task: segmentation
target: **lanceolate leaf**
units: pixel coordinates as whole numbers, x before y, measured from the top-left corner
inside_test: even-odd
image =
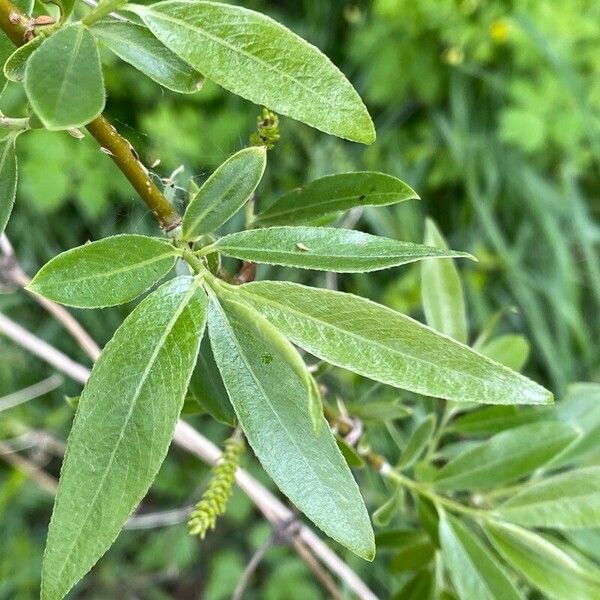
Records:
[[[357,231],[326,227],[309,227],[305,226],[289,227],[284,226],[243,231],[226,236],[215,244],[216,249],[225,255],[254,262],[274,264],[295,267],[340,272],[363,272],[383,269],[412,262],[426,258],[455,256],[470,257],[465,253],[449,251],[380,237]]]
[[[223,163],[209,178],[191,200],[184,215],[182,227],[185,239],[195,239],[204,234],[212,232],[222,225],[244,205],[259,184],[266,166],[266,149],[262,147],[251,147],[239,151]]]
[[[568,528],[589,528],[600,527],[600,467],[590,467],[563,473],[535,483],[523,489],[499,507],[496,513],[509,521],[529,527]]]
[[[549,461],[571,443],[577,436],[576,431],[568,425],[558,422],[542,422],[523,426],[500,433],[474,447],[467,450],[451,461],[438,471],[435,478],[436,486],[443,489],[456,490],[475,488],[485,488],[514,481],[532,472]]]
[[[128,517],[146,493],[166,454],[197,355],[206,320],[206,295],[191,277],[181,277],[168,282],[139,304],[118,330],[97,361],[79,402],[64,461],[44,558],[42,578],[42,600],[61,599],[79,579],[84,576],[111,545]]]
[[[255,308],[292,341],[323,360],[381,382],[427,395],[463,402],[482,402],[496,404],[544,404],[552,402],[552,394],[532,381],[448,338],[404,315],[362,298],[348,294],[312,288],[287,282],[258,282],[236,287],[242,292],[244,301]]]
[[[215,357],[236,413],[251,446],[264,467],[284,494],[323,531],[362,557],[372,559],[375,551],[373,535],[368,516],[357,486],[344,460],[328,427],[321,427],[319,433],[315,433],[309,406],[310,385],[294,365],[289,362],[290,353],[295,351],[276,329],[252,310],[234,302],[212,297],[209,308],[209,333]]]
[[[435,415],[429,415],[415,428],[408,440],[397,465],[398,468],[404,469],[414,465],[427,445],[435,429],[436,423]]]
[[[20,82],[24,79],[27,62],[32,54],[41,45],[45,38],[40,36],[34,38],[26,44],[14,50],[14,45],[11,45],[14,51],[12,52],[4,64],[4,74],[7,79],[14,82]]]
[[[489,549],[459,520],[449,515],[444,515],[439,524],[439,533],[444,563],[461,600],[519,600],[524,598],[515,587]]]
[[[526,363],[530,352],[530,346],[525,336],[513,334],[504,334],[488,342],[481,347],[480,352],[485,355],[515,370],[520,371]]]
[[[358,206],[383,206],[418,198],[417,194],[406,184],[393,176],[376,172],[355,172],[327,176],[313,181],[282,196],[268,208],[257,216],[255,222],[261,226],[302,224]]]
[[[108,20],[95,23],[91,29],[94,36],[118,56],[161,85],[168,89],[181,93],[192,93],[198,91],[202,86],[204,77],[165,46],[145,27],[135,23]]]
[[[9,134],[0,141],[0,235],[3,233],[13,208],[15,198],[17,181],[17,162],[15,150],[15,135]]]
[[[316,48],[265,15],[236,6],[210,2],[178,0],[171,0],[148,6],[131,5],[129,9],[135,11],[162,42],[185,61],[224,88],[249,100],[334,135],[364,143],[373,143],[376,132],[367,111],[355,90],[341,72]]]
[[[76,307],[91,308],[117,305],[131,300],[140,295],[165,276],[173,267],[178,253],[172,245],[146,236],[128,234],[107,238],[75,248],[58,255],[41,268],[29,285],[28,289],[57,302]]]
[[[27,61],[24,83],[28,98],[35,112],[45,126],[51,130],[59,130],[80,127],[90,122],[102,112],[105,101],[105,95],[101,67],[96,43],[87,28],[81,24],[75,23],[64,27],[46,39]]]
[[[199,406],[217,420],[232,426],[235,424],[235,415],[212,352],[208,337],[203,340],[195,368],[189,386],[188,394]]]
[[[579,560],[569,553],[546,538],[533,532],[511,524],[492,522],[485,526],[486,533],[496,548],[505,560],[548,597],[554,600],[596,600],[600,597],[600,572],[591,562]]]
[[[422,264],[422,294],[423,306],[427,323],[434,329],[451,337],[463,343],[467,342],[468,336],[466,314],[462,286],[459,274],[452,260],[443,260],[441,261],[427,261]],[[432,220],[427,220],[424,240],[427,245],[447,248],[446,242]]]

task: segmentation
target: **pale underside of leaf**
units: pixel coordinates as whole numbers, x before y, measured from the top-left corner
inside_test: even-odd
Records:
[[[468,254],[419,245],[376,236],[357,231],[328,227],[283,226],[249,230],[231,234],[222,238],[215,244],[215,248],[226,255],[249,261],[310,269],[343,272],[362,272],[378,270],[410,263],[427,258],[435,257],[444,258],[450,256],[473,258]]]
[[[323,531],[364,558],[372,559],[374,552],[373,535],[365,508],[357,487],[328,427],[324,426],[315,434],[309,401],[310,389],[306,381],[288,361],[285,346],[289,344],[276,330],[251,309],[233,302],[214,297],[210,299],[209,316],[209,331],[214,355],[238,418],[255,453],[280,489]]]
[[[114,541],[127,518],[148,490],[166,454],[196,358],[206,319],[206,296],[196,281],[188,276],[169,281],[143,301],[123,323],[96,363],[79,402],[64,461],[44,558],[42,578],[42,599],[47,600],[61,599],[79,579],[83,577]]]
[[[108,20],[95,23],[90,30],[96,38],[103,43],[120,58],[168,89],[181,93],[196,93],[202,86],[204,77],[165,46],[144,26],[135,23]]]
[[[354,295],[312,288],[287,282],[257,282],[238,287],[245,297],[243,301],[250,304],[278,328],[294,343],[329,363],[348,369],[375,380],[426,395],[440,397],[461,402],[481,402],[495,404],[546,404],[552,402],[552,394],[534,382],[409,318],[390,309]]]
[[[353,172],[326,176],[311,182],[284,195],[256,217],[255,222],[261,226],[302,224],[358,206],[385,206],[408,200],[419,198],[415,191],[402,181],[390,175],[376,172]]]

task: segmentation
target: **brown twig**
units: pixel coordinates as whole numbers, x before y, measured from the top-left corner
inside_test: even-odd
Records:
[[[177,227],[181,222],[181,217],[150,178],[147,170],[141,162],[137,153],[129,142],[119,134],[104,116],[100,115],[86,126],[90,134],[97,140],[104,152],[108,154],[129,181],[156,218],[159,224],[165,231],[169,231]],[[22,46],[27,42],[32,30],[33,23],[32,19],[23,13],[9,0],[0,0],[0,27],[16,46]]]

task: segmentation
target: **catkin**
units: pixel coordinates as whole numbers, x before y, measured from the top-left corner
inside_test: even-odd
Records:
[[[218,516],[224,514],[235,480],[235,472],[240,460],[240,456],[244,449],[244,443],[241,432],[237,431],[225,441],[223,454],[212,470],[212,477],[206,490],[192,512],[188,521],[188,530],[191,535],[197,535],[203,539],[209,529],[214,529]]]

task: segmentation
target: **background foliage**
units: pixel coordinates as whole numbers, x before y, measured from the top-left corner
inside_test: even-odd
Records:
[[[281,118],[281,140],[269,156],[270,165],[257,196],[263,205],[284,191],[327,173],[366,168],[390,173],[410,183],[423,200],[363,211],[358,228],[397,239],[422,241],[425,215],[433,217],[447,237],[450,247],[471,252],[481,260],[477,265],[460,262],[472,340],[498,311],[504,311],[494,332],[520,333],[530,340],[531,354],[524,371],[571,401],[560,408],[575,423],[582,406],[592,405],[599,388],[592,386],[567,387],[575,381],[600,381],[600,264],[598,260],[600,167],[600,5],[592,0],[576,0],[558,5],[547,1],[409,0],[271,2],[254,0],[242,4],[269,14],[321,48],[348,75],[366,101],[379,133],[376,145],[367,148],[332,138],[293,121]],[[29,273],[58,253],[86,241],[127,230],[143,234],[154,230],[153,220],[134,200],[128,184],[94,142],[38,130],[19,139],[19,204],[6,230]],[[77,593],[84,598],[228,598],[251,553],[271,532],[238,489],[216,531],[201,542],[187,535],[185,523],[160,530],[124,532]],[[148,166],[160,159],[156,177],[165,177],[183,165],[182,183],[192,174],[198,183],[230,154],[242,146],[255,125],[256,107],[207,83],[201,93],[186,97],[165,91],[116,58],[105,70],[109,111],[116,125],[136,146]],[[51,498],[18,472],[0,466],[0,598],[35,598]],[[338,288],[355,292],[422,319],[419,266],[408,266],[375,274],[337,276]],[[318,598],[322,593],[302,563],[284,546],[269,550],[248,598]],[[81,391],[67,381],[53,393],[1,414],[0,437],[15,438],[31,428],[68,432],[73,411],[63,398]],[[192,504],[205,486],[205,469],[174,448],[162,468],[144,507],[162,509]],[[429,408],[402,393],[337,370],[328,374],[327,384],[351,404],[395,398],[413,409],[412,417],[396,420],[395,430],[403,441]],[[400,538],[391,538],[389,551],[382,549],[372,567],[348,554],[347,559],[383,598],[405,590],[414,574],[393,568]],[[46,319],[26,296],[8,291],[0,297],[0,308],[74,357],[86,361],[53,321]],[[47,377],[51,371],[0,337],[0,397]],[[105,343],[126,313],[126,307],[76,313],[100,344]],[[389,495],[377,476],[364,469],[359,475],[370,511],[381,505]],[[0,104],[5,113],[15,115],[24,108],[20,87],[9,87]],[[398,452],[392,438],[373,427],[368,433],[379,451],[394,459]],[[569,540],[596,561],[600,551],[597,533]],[[196,424],[214,440],[222,440],[225,429],[198,415]],[[33,457],[55,474],[59,464],[49,451]],[[324,274],[286,272],[285,276],[323,284]],[[406,528],[411,524],[398,516],[386,529]],[[598,464],[598,451],[592,447],[583,464]],[[430,543],[415,537],[427,562]],[[176,174],[170,194],[183,199]],[[246,467],[264,479],[254,462],[246,456]],[[477,434],[467,428],[450,441]],[[261,277],[276,268],[262,266]]]

